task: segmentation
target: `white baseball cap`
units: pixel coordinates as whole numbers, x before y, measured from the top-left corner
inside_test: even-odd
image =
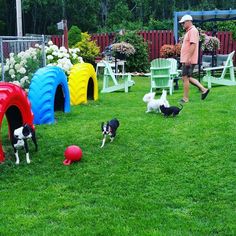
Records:
[[[186,21],[193,21],[193,19],[191,15],[184,15],[179,22],[180,23],[184,23]]]

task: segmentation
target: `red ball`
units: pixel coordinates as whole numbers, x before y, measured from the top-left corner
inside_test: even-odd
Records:
[[[64,164],[66,165],[70,165],[72,161],[73,162],[76,161],[80,161],[82,157],[82,152],[81,148],[75,145],[72,145],[67,147],[64,153],[65,159]]]

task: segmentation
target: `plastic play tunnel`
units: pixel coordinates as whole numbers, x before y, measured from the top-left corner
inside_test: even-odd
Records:
[[[5,114],[8,124],[9,136],[12,137],[14,130],[19,127],[26,123],[32,126],[33,126],[33,114],[31,111],[30,103],[28,99],[24,90],[20,87],[14,84],[5,82],[0,82],[0,130],[1,132],[2,122]],[[0,137],[0,162],[4,161],[4,154],[1,141],[3,137]]]
[[[71,70],[68,82],[70,93],[70,97],[71,105],[77,105],[83,103],[87,103],[88,99],[98,100],[98,84],[95,70],[92,64],[86,63],[80,63],[75,65],[71,68]]]
[[[66,112],[70,112],[70,98],[67,80],[66,76],[64,72],[61,68],[54,66],[49,66],[40,69],[35,73],[30,85],[29,92],[29,99],[32,106],[32,110],[34,114],[34,124],[52,124],[55,120],[54,116],[54,112],[60,110]]]

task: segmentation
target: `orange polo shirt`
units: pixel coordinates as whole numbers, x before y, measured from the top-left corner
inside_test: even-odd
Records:
[[[197,45],[196,46],[195,49],[191,58],[191,64],[197,64],[198,62],[198,57],[199,39],[199,33],[195,26],[193,24],[187,31],[184,36],[183,43],[181,48],[180,61],[182,63],[186,63],[188,58],[190,46],[192,42],[193,43]]]

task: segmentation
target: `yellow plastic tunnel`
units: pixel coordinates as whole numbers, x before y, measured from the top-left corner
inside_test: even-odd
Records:
[[[88,99],[98,100],[98,84],[95,70],[91,63],[78,63],[71,68],[71,71],[69,77],[68,83],[70,94],[70,101],[71,105],[77,105],[83,103],[87,103]]]

